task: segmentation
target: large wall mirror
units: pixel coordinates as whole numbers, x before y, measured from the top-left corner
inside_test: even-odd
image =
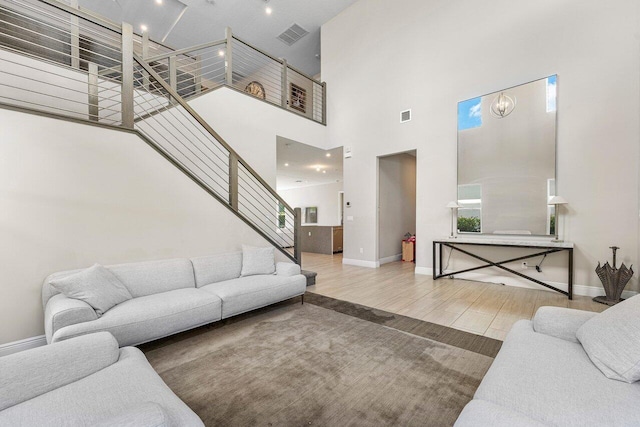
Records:
[[[557,75],[535,81],[458,103],[458,215],[458,233],[485,234],[549,235],[555,233],[555,212],[548,202],[555,194],[556,164],[556,113]]]

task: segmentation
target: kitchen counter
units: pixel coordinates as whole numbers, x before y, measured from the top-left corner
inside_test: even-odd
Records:
[[[343,251],[343,226],[305,225],[301,226],[301,248],[302,252],[307,252],[325,254],[331,254]]]

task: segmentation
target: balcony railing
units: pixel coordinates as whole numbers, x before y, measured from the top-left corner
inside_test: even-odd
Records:
[[[143,59],[184,98],[188,99],[223,86],[227,86],[320,123],[326,124],[325,103],[327,86],[287,64],[286,60],[276,58],[233,35],[230,28],[226,28],[226,38],[189,48],[166,52],[155,55],[143,55]]]

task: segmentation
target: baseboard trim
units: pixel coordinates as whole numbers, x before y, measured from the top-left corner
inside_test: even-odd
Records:
[[[0,357],[16,353],[22,351],[43,346],[47,344],[45,335],[40,335],[42,336],[37,336],[0,345]]]
[[[400,261],[402,260],[402,254],[398,254],[391,256],[382,258],[378,260],[379,265],[383,265],[388,263]]]
[[[484,274],[480,273],[464,273],[455,276],[456,278],[475,281],[502,284],[509,286],[533,289],[541,290],[554,291],[552,290],[532,283],[528,283],[521,279],[514,277]],[[600,286],[590,286],[574,284],[573,289],[574,295],[592,297],[604,295],[604,289]],[[424,275],[433,275],[433,269],[429,267],[416,267],[415,274]],[[559,282],[545,282],[564,291],[568,291],[568,284]],[[626,299],[638,294],[638,292],[632,291],[624,291],[621,297]],[[453,271],[445,270],[445,274]]]
[[[376,261],[369,261],[343,258],[342,264],[355,266],[371,268],[378,268],[380,267],[380,263]]]

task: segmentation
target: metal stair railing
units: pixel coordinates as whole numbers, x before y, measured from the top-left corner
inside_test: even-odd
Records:
[[[176,52],[159,44],[151,45],[145,36],[135,36],[129,24],[119,25],[53,0],[0,0],[0,107],[104,126],[136,133],[153,148],[294,262],[300,263],[300,239],[301,213],[287,204],[188,104],[175,88],[141,57],[151,51],[163,55]]]
[[[135,129],[154,142],[170,157],[195,176],[210,189],[214,196],[227,205],[249,223],[275,246],[282,248],[295,260],[299,260],[296,225],[301,220],[293,208],[288,205],[188,104],[154,69],[139,57],[134,55],[133,81],[134,95]],[[149,74],[149,79],[152,83],[145,87],[145,73]]]

